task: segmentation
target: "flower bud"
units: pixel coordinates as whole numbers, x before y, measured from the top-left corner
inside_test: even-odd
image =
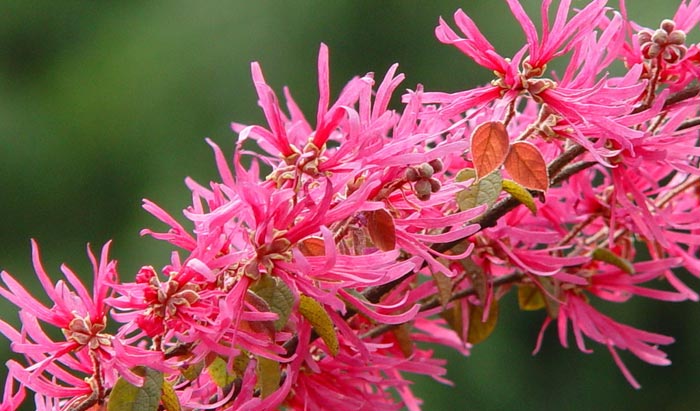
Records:
[[[645,43],[650,42],[653,34],[651,31],[645,29],[645,30],[640,31],[638,34],[638,41],[641,46]]]
[[[680,30],[675,30],[669,34],[668,41],[671,44],[677,45],[681,45],[685,44],[686,38],[686,33]]]
[[[657,58],[661,51],[661,46],[655,43],[646,43],[641,49],[642,54],[645,58],[650,59],[652,59]]]
[[[435,193],[439,191],[441,187],[441,182],[435,178],[430,178],[428,180],[430,184],[432,194],[433,193]]]
[[[654,43],[662,46],[668,43],[668,33],[663,30],[659,29],[655,31],[653,37],[652,35],[652,40]]]
[[[404,173],[404,177],[407,181],[412,182],[418,181],[420,177],[415,169],[411,167],[407,167]]]
[[[418,175],[422,178],[429,178],[433,176],[434,170],[428,163],[421,163],[417,168]]]
[[[669,33],[669,34],[675,30],[675,22],[672,20],[668,19],[664,19],[661,23],[660,27],[667,33]]]
[[[419,179],[414,185],[414,192],[416,196],[419,200],[424,201],[429,200],[431,195],[432,189],[432,185],[428,179]]]
[[[432,167],[434,172],[437,173],[441,172],[443,170],[444,166],[442,160],[438,159],[433,159],[435,160],[431,160],[428,164]]]

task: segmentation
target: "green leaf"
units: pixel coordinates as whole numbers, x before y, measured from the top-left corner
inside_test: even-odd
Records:
[[[278,315],[278,319],[274,321],[274,327],[278,332],[286,325],[294,303],[294,295],[284,282],[281,279],[265,274],[254,284],[249,289],[265,301],[269,306],[270,310]]]
[[[204,368],[204,363],[205,362],[201,361],[196,363],[186,365],[181,367],[180,370],[181,374],[188,380],[190,381],[194,380],[198,378]]]
[[[157,411],[160,403],[164,378],[161,372],[145,367],[138,366],[131,371],[137,375],[143,377],[143,386],[139,387],[131,384],[122,377],[119,378],[112,389],[107,406],[107,411]]]
[[[256,387],[261,391],[261,398],[265,398],[276,391],[280,387],[281,375],[280,364],[276,361],[261,356],[257,356],[257,364],[256,368],[257,376],[257,380]]]
[[[222,388],[225,388],[232,384],[235,380],[235,374],[229,372],[226,360],[219,356],[216,356],[207,368],[210,376],[216,385]]]
[[[471,149],[472,159],[477,176],[477,178],[481,178],[489,174],[502,165],[509,151],[510,141],[505,127],[502,122],[491,121],[479,125],[473,132],[471,136]]]
[[[607,248],[595,248],[592,254],[593,259],[596,260],[606,262],[615,266],[619,268],[625,272],[629,274],[634,274],[635,270],[631,262],[630,261],[619,256]]]
[[[482,322],[483,315],[484,313],[482,305],[477,305],[469,304],[469,325],[467,338],[467,342],[473,344],[477,344],[484,341],[491,335],[495,328],[498,320],[499,310],[498,301],[494,299],[491,303],[486,322]]]
[[[310,322],[314,329],[323,340],[333,356],[337,355],[339,350],[339,341],[334,326],[330,317],[326,311],[320,303],[314,299],[304,295],[300,295],[299,308],[301,314]]]
[[[250,358],[247,351],[243,350],[239,355],[234,358],[233,369],[235,375],[242,378],[247,368],[250,361]]]
[[[455,177],[456,182],[461,182],[476,178],[476,171],[472,168],[466,168],[461,170],[460,170]]]
[[[545,298],[539,288],[531,284],[518,285],[518,301],[520,309],[524,311],[532,311],[539,310],[546,307],[546,303]]]
[[[528,190],[519,184],[514,181],[505,178],[502,182],[502,189],[528,208],[533,214],[536,214],[537,208],[534,199]]]
[[[457,193],[456,198],[458,204],[461,210],[467,210],[483,204],[487,204],[490,206],[497,200],[502,188],[502,178],[499,172],[494,172],[474,183],[468,188]]]
[[[161,402],[165,411],[181,411],[181,405],[179,400],[172,385],[167,381],[165,381],[162,387]]]

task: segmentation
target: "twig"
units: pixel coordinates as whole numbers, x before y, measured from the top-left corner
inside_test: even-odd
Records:
[[[382,324],[365,333],[360,336],[361,339],[368,338],[374,338],[398,326],[397,325],[387,324]],[[517,273],[516,273],[496,278],[492,283],[494,287],[516,282],[522,279],[524,275]],[[468,296],[476,294],[476,290],[470,286],[452,295],[449,300],[450,302],[467,297]],[[441,303],[437,297],[433,297],[428,301],[421,305],[420,312],[422,312],[433,309],[441,305]]]

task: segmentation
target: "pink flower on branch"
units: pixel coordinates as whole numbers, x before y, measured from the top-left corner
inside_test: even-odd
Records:
[[[308,121],[286,87],[281,102],[265,79],[259,62],[251,63],[251,75],[266,125],[231,125],[239,135],[234,154],[230,158],[210,139],[221,181],[202,184],[186,179],[193,201],[183,212],[187,225],[147,199],[142,207],[167,226],[163,231],[146,229],[141,232],[179,248],[161,270],[144,264],[132,282],[120,282],[106,244],[99,260],[90,252],[95,283],[90,293],[67,266],[61,267],[66,279],[52,285],[33,246],[35,271],[53,305],[49,307],[31,296],[16,279],[3,271],[0,294],[20,308],[21,331],[1,321],[0,329],[28,364],[12,361],[2,407],[14,410],[24,398],[24,386],[36,392],[37,409],[85,409],[120,397],[124,382],[144,391],[157,389],[152,409],[399,409],[420,410],[421,401],[413,395],[406,374],[423,374],[445,384],[445,365],[425,343],[449,346],[466,355],[492,333],[499,315],[499,300],[514,293],[522,310],[547,310],[538,345],[546,328],[556,318],[561,345],[566,346],[570,323],[579,349],[587,353],[584,336],[606,346],[631,385],[639,386],[616,353],[623,349],[656,366],[670,363],[658,346],[672,343],[672,338],[632,328],[596,311],[590,297],[621,303],[638,296],[664,301],[698,300],[698,294],[678,278],[680,268],[700,277],[698,206],[698,91],[690,85],[698,73],[697,45],[686,44],[684,35],[700,18],[697,0],[682,3],[672,21],[664,21],[652,35],[628,21],[624,7],[619,14],[598,0],[572,12],[570,0],[561,1],[549,20],[551,1],[542,2],[540,31],[516,0],[506,1],[525,34],[525,43],[510,59],[500,55],[461,9],[453,15],[460,35],[441,19],[435,33],[441,42],[453,45],[497,76],[488,86],[452,93],[426,92],[420,84],[404,95],[402,110],[390,109],[391,97],[404,79],[394,64],[376,84],[374,72],[352,78],[333,101],[331,97],[328,47],[321,45],[317,63],[319,97],[313,122]],[[548,62],[569,55],[563,73],[547,73]],[[628,68],[620,77],[609,73],[614,60],[623,60]],[[46,325],[60,328],[65,338],[54,341],[45,330]],[[108,317],[122,324],[116,333],[107,332]],[[262,152],[243,147],[250,139]],[[628,42],[636,29],[641,44]]]
[[[0,330],[12,343],[12,350],[24,356],[29,364],[25,367],[14,361],[9,363],[12,377],[38,394],[55,398],[67,398],[93,395],[102,400],[119,375],[137,383],[140,379],[129,370],[149,360],[158,365],[162,359],[161,353],[147,351],[128,345],[117,336],[106,333],[109,308],[105,303],[111,292],[109,286],[117,281],[116,262],[108,260],[109,242],[104,246],[99,261],[87,248],[94,274],[93,292],[88,291],[74,272],[64,265],[60,268],[68,283],[63,280],[53,284],[42,265],[37,244],[32,240],[32,251],[34,268],[43,287],[53,305],[49,308],[31,296],[22,285],[6,272],[1,274],[5,287],[0,286],[0,294],[18,307],[22,326],[20,333],[4,321],[0,321]],[[46,333],[41,323],[59,328],[65,337],[64,341],[53,341]]]
[[[568,347],[567,334],[568,323],[571,322],[577,346],[583,352],[592,352],[586,347],[583,337],[584,335],[607,347],[624,376],[633,387],[640,388],[640,386],[623,363],[616,351],[617,349],[628,350],[633,354],[644,361],[656,365],[669,365],[670,361],[666,358],[666,354],[659,350],[656,346],[671,344],[675,339],[666,336],[637,329],[617,322],[595,310],[591,305],[580,296],[569,292],[564,302],[560,307],[557,321],[559,337],[561,344]],[[543,327],[547,327],[547,321]]]

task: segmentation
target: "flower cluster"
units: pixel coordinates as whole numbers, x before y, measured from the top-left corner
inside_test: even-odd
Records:
[[[231,124],[239,138],[231,159],[210,140],[221,181],[203,185],[188,179],[193,201],[184,211],[190,230],[150,200],[143,207],[168,227],[165,231],[145,230],[141,232],[178,247],[166,267],[143,266],[132,282],[121,282],[105,245],[99,260],[89,251],[95,272],[92,294],[69,268],[61,267],[66,280],[53,284],[40,263],[38,248],[33,242],[34,268],[53,306],[36,301],[11,275],[3,271],[0,294],[20,308],[21,331],[0,320],[0,330],[27,362],[10,361],[2,409],[16,409],[26,396],[25,387],[35,392],[37,409],[73,410],[138,401],[143,410],[324,410],[419,410],[421,401],[412,394],[406,373],[425,374],[444,383],[445,361],[434,357],[427,343],[451,346],[465,355],[492,332],[499,314],[499,300],[512,291],[523,310],[542,310],[545,316],[536,351],[548,326],[555,322],[561,344],[567,346],[570,325],[579,350],[589,353],[586,338],[605,346],[631,385],[640,386],[617,355],[622,349],[653,365],[670,364],[660,346],[673,342],[673,338],[623,325],[595,308],[596,298],[620,303],[637,296],[666,301],[699,300],[698,294],[678,278],[680,269],[700,278],[700,147],[700,45],[686,43],[686,35],[700,20],[700,0],[683,1],[673,19],[663,20],[658,29],[641,27],[607,6],[605,0],[596,0],[576,12],[563,0],[549,22],[550,1],[543,1],[541,32],[516,0],[506,1],[525,34],[526,44],[511,57],[500,55],[463,11],[456,11],[453,25],[441,19],[435,35],[496,75],[489,85],[454,93],[427,92],[419,85],[403,94],[401,111],[388,106],[403,77],[393,65],[379,82],[372,73],[351,79],[333,102],[330,97],[328,48],[322,44],[318,60],[319,98],[315,121],[309,122],[285,88],[285,108],[266,81],[259,63],[252,63],[252,77],[267,125]],[[548,73],[548,63],[569,54],[563,73]],[[52,339],[44,326],[60,328],[64,338]],[[610,65],[622,61],[625,71],[617,76]],[[255,141],[258,151],[250,151],[247,140]]]

